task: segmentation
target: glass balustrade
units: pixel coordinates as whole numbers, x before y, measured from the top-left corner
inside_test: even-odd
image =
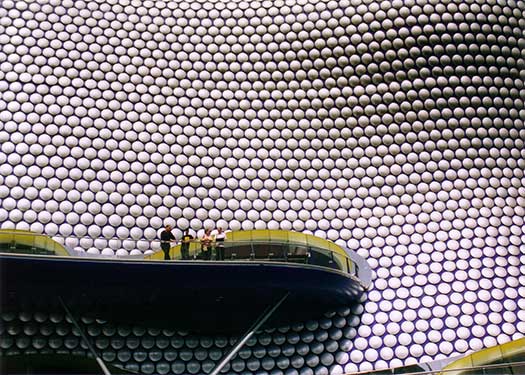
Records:
[[[204,245],[198,240],[191,241],[186,245],[188,250],[184,251],[181,244],[170,248],[170,259],[175,260],[194,260],[235,261],[264,261],[306,264],[328,268],[350,274],[357,274],[357,265],[346,255],[342,249],[338,252],[328,248],[310,245],[308,242],[304,243],[287,241],[279,239],[259,240],[251,240],[214,242],[210,245]],[[149,259],[162,259],[163,253],[161,251],[150,256]]]
[[[66,255],[68,254],[63,245],[47,236],[24,231],[11,230],[7,231],[3,229],[0,233],[0,252],[21,254],[40,255]]]
[[[204,244],[199,240],[193,240],[186,244],[176,243],[170,243],[169,255],[171,260],[228,261],[256,261],[292,263],[323,267],[349,274],[356,275],[358,270],[356,265],[345,252],[342,248],[329,241],[301,233],[281,231],[264,231],[244,231],[228,233],[228,239],[223,242],[215,241],[209,244]],[[71,238],[54,237],[18,230],[0,230],[0,252],[7,253],[32,255],[91,256],[96,257],[100,254],[80,251],[72,251],[65,246],[66,240]],[[120,240],[135,244],[134,249],[142,248],[142,251],[134,250],[142,256],[129,257],[134,259],[163,260],[165,255],[161,249],[162,242],[158,240],[130,239]],[[100,256],[107,258],[128,258],[127,254],[124,250],[125,255],[106,255],[102,250]]]

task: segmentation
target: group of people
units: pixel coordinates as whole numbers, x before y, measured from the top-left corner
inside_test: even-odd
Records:
[[[214,234],[212,234],[212,229],[208,228],[205,231],[202,237],[200,238],[201,250],[199,257],[204,260],[210,260],[212,256],[212,252],[215,244],[216,256],[217,260],[224,260],[224,242],[227,236],[222,227],[219,226]],[[166,225],[165,229],[160,234],[161,248],[164,253],[164,260],[170,260],[170,249],[173,245],[177,245],[180,240],[181,247],[181,260],[190,260],[190,255],[189,253],[190,243],[196,239],[190,233],[189,229],[185,230],[181,238],[178,241],[172,232],[173,228],[171,225]]]

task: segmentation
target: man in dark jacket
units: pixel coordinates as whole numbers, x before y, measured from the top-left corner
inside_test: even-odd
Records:
[[[181,258],[184,260],[189,260],[190,258],[189,251],[190,243],[194,238],[190,233],[189,229],[186,229],[181,240]]]
[[[175,241],[175,237],[172,232],[172,228],[171,225],[166,225],[165,230],[161,232],[161,237],[160,235],[161,243],[161,247],[164,253],[164,260],[170,260],[169,250],[170,250],[172,241]]]

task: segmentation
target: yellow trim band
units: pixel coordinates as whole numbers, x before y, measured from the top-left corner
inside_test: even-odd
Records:
[[[513,357],[520,354],[525,356],[525,337],[512,341],[505,344],[499,345],[478,351],[455,361],[445,367],[440,375],[461,375],[469,373],[469,370],[462,370],[465,368],[477,367],[490,364],[496,362],[504,363],[506,358]]]
[[[298,245],[304,245],[332,252],[334,256],[334,261],[338,263],[342,270],[346,268],[345,264],[347,258],[349,266],[354,267],[353,263],[343,248],[331,241],[309,234],[291,231],[279,230],[242,230],[244,231],[227,232],[227,241],[236,242],[256,242],[260,241],[269,242],[273,241],[288,242]],[[190,257],[200,252],[200,241],[196,239],[190,243],[189,252]],[[170,259],[181,259],[181,244],[170,248]],[[145,256],[145,259],[156,260],[164,260],[164,252],[160,250],[152,254]]]
[[[57,255],[67,256],[69,255],[65,247],[48,236],[25,230],[7,229],[0,229],[0,243],[9,243],[18,244],[31,247],[37,249],[41,249],[53,252]]]

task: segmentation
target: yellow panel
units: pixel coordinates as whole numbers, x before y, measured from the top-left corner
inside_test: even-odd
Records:
[[[315,236],[293,231],[275,230],[247,230],[243,231],[228,232],[228,240],[233,241],[269,240],[284,240],[296,243],[306,244],[307,243],[313,246],[331,250],[342,254],[346,254],[341,247],[332,242]]]
[[[54,246],[50,242],[48,238],[41,236],[35,236],[31,238],[29,238],[25,236],[21,237],[23,238],[17,237],[17,242],[20,238],[20,240],[26,240],[34,245],[35,247],[40,248],[48,249],[49,250],[54,250]],[[49,249],[49,247],[52,247],[52,249]]]
[[[242,230],[244,231],[227,232],[227,242],[259,242],[263,241],[272,242],[284,242],[296,244],[312,246],[317,248],[321,251],[326,252],[330,251],[334,253],[334,260],[340,265],[342,269],[348,272],[346,258],[352,269],[353,265],[345,251],[338,245],[331,241],[320,238],[313,235],[293,231],[273,230]],[[200,253],[201,249],[200,240],[196,239],[190,243],[189,252],[190,258]],[[180,245],[170,248],[170,255],[171,259],[181,259]],[[162,251],[156,253],[146,257],[146,259],[151,259],[162,260],[164,256]]]
[[[145,260],[162,260],[164,259],[164,255],[163,251],[157,251],[151,254],[143,256]]]
[[[170,248],[169,253],[171,259],[173,260],[177,259],[181,259],[181,245],[177,245]]]
[[[245,231],[228,232],[228,240],[233,242],[242,241],[257,241],[266,240],[285,241],[302,244],[307,244],[316,247],[329,250],[347,257],[346,252],[339,246],[333,242],[311,235],[299,232],[278,230],[249,230]]]
[[[443,369],[442,375],[461,375],[467,372],[462,370],[462,368],[485,365],[497,361],[501,360],[505,363],[505,359],[520,354],[525,354],[525,337],[505,344],[481,350],[451,363]],[[448,371],[450,370],[457,370],[455,371]]]
[[[262,241],[266,240],[269,241],[272,237],[272,233],[278,231],[266,230],[253,230],[251,231],[252,240]]]
[[[252,239],[252,232],[254,231],[238,231],[234,232],[231,232],[227,235],[231,241],[237,242],[238,241],[251,241]]]
[[[509,357],[521,354],[525,354],[525,337],[522,338],[517,340],[515,340],[505,344],[501,345],[501,350],[504,358]]]
[[[0,240],[3,241],[14,242],[19,244],[47,250],[55,252],[57,255],[68,256],[68,254],[64,246],[45,235],[40,234],[31,232],[32,231],[18,230],[5,229],[0,231]]]
[[[310,235],[308,236],[307,237],[307,241],[309,246],[316,247],[324,249],[327,249],[329,246],[329,242],[321,238],[314,236]]]
[[[292,232],[277,230],[270,230],[272,231],[268,231],[270,237],[269,237],[272,242],[288,242],[290,241],[289,236],[290,232],[291,234]]]
[[[9,243],[13,242],[14,238],[14,234],[12,233],[7,233],[1,230],[0,231],[0,242],[5,243]]]
[[[502,357],[501,349],[499,345],[494,347],[483,350],[478,351],[468,356],[471,360],[473,366],[478,366],[500,360]]]
[[[440,375],[459,375],[463,374],[462,368],[467,368],[472,367],[472,363],[471,356],[469,355],[453,362],[442,369],[447,371],[445,372],[441,372]],[[448,371],[450,370],[457,370],[455,371]]]
[[[201,245],[199,240],[195,240],[191,242],[189,248],[189,254],[190,258],[194,257],[195,256],[201,252]]]
[[[332,242],[329,242],[328,244],[328,248],[332,251],[336,253],[340,253],[341,248],[336,244]]]
[[[307,245],[308,241],[308,237],[306,234],[299,232],[290,232],[288,233],[289,237],[289,241],[295,243]]]

